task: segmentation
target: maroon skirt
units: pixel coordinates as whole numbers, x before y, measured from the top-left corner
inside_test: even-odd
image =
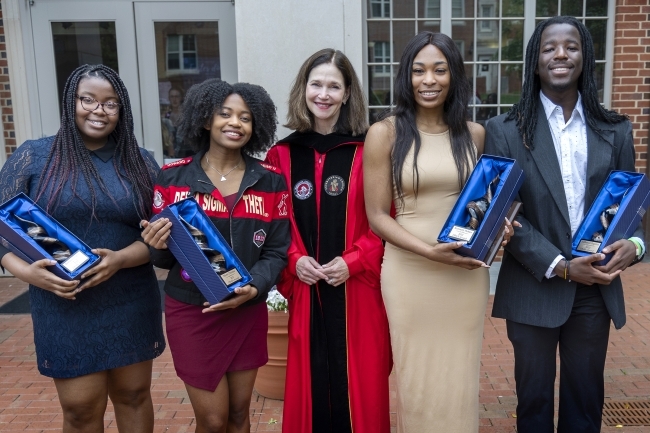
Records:
[[[177,375],[188,385],[213,392],[226,372],[256,369],[266,364],[268,360],[267,344],[268,316],[266,304],[262,303],[213,313],[201,313],[203,307],[187,304],[173,299],[165,295],[165,317],[167,337]]]

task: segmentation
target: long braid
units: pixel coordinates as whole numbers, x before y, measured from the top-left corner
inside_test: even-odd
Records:
[[[611,124],[615,124],[627,120],[627,116],[618,113],[612,110],[605,109],[598,100],[598,90],[595,79],[595,53],[592,38],[587,28],[577,19],[567,16],[557,16],[541,22],[536,28],[527,46],[525,61],[526,76],[523,84],[520,102],[514,105],[507,115],[507,119],[516,121],[516,124],[526,148],[532,149],[534,145],[534,137],[537,121],[538,97],[541,87],[539,76],[535,73],[538,63],[542,33],[548,26],[556,24],[569,24],[577,29],[582,40],[583,69],[578,81],[578,89],[581,94],[582,102],[586,115],[587,125],[599,135],[603,132],[597,125],[597,120]]]
[[[95,77],[109,81],[118,97],[121,104],[118,122],[113,134],[117,143],[115,152],[114,163],[118,177],[124,188],[128,192],[124,177],[130,182],[135,194],[136,209],[140,217],[145,218],[149,216],[153,190],[153,181],[146,167],[144,159],[140,153],[133,130],[133,118],[128,93],[122,81],[115,71],[103,65],[83,65],[75,70],[67,80],[63,93],[61,126],[54,139],[46,164],[47,169],[41,177],[37,191],[37,200],[49,190],[48,209],[59,204],[61,191],[69,181],[74,196],[83,201],[91,210],[91,218],[96,218],[95,211],[97,204],[97,192],[93,182],[93,178],[100,189],[118,205],[106,187],[98,172],[84,143],[75,121],[76,107],[76,93],[80,81],[86,78]],[[83,200],[76,192],[77,182],[81,173],[90,192],[90,203]]]

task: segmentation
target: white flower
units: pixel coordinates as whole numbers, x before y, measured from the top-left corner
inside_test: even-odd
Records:
[[[274,285],[269,292],[266,303],[267,305],[268,311],[278,311],[288,313],[288,301],[280,293]]]

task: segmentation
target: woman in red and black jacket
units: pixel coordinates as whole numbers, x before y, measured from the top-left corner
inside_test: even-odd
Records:
[[[257,369],[268,361],[266,341],[268,315],[265,301],[269,290],[277,281],[287,262],[287,251],[290,241],[288,190],[284,179],[277,169],[250,156],[268,149],[274,140],[276,124],[275,106],[263,88],[248,84],[230,84],[213,78],[190,88],[183,107],[180,129],[184,137],[199,152],[194,156],[165,165],[155,185],[153,209],[157,214],[167,205],[189,197],[195,198],[251,274],[251,284],[235,289],[235,297],[215,305],[209,305],[187,273],[168,250],[166,242],[170,234],[171,222],[164,218],[150,224],[144,221],[143,240],[152,247],[152,261],[155,266],[170,269],[165,286],[165,310],[167,335],[177,374],[185,383],[197,420],[197,430],[239,432],[249,432],[249,406]]]

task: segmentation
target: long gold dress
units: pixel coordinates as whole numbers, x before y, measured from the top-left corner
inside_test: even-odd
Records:
[[[432,261],[387,243],[381,273],[382,292],[389,321],[397,387],[397,433],[443,432],[448,433],[478,433],[478,404],[480,360],[484,317],[489,291],[489,276],[487,268],[468,270]],[[419,187],[417,200],[414,195],[413,180],[413,148],[406,159],[403,169],[404,206],[401,206],[394,191],[394,203],[397,208],[396,221],[409,232],[431,245],[436,244],[438,235],[459,195],[457,170],[452,156],[449,133],[431,134],[420,132],[422,144],[418,157]]]

